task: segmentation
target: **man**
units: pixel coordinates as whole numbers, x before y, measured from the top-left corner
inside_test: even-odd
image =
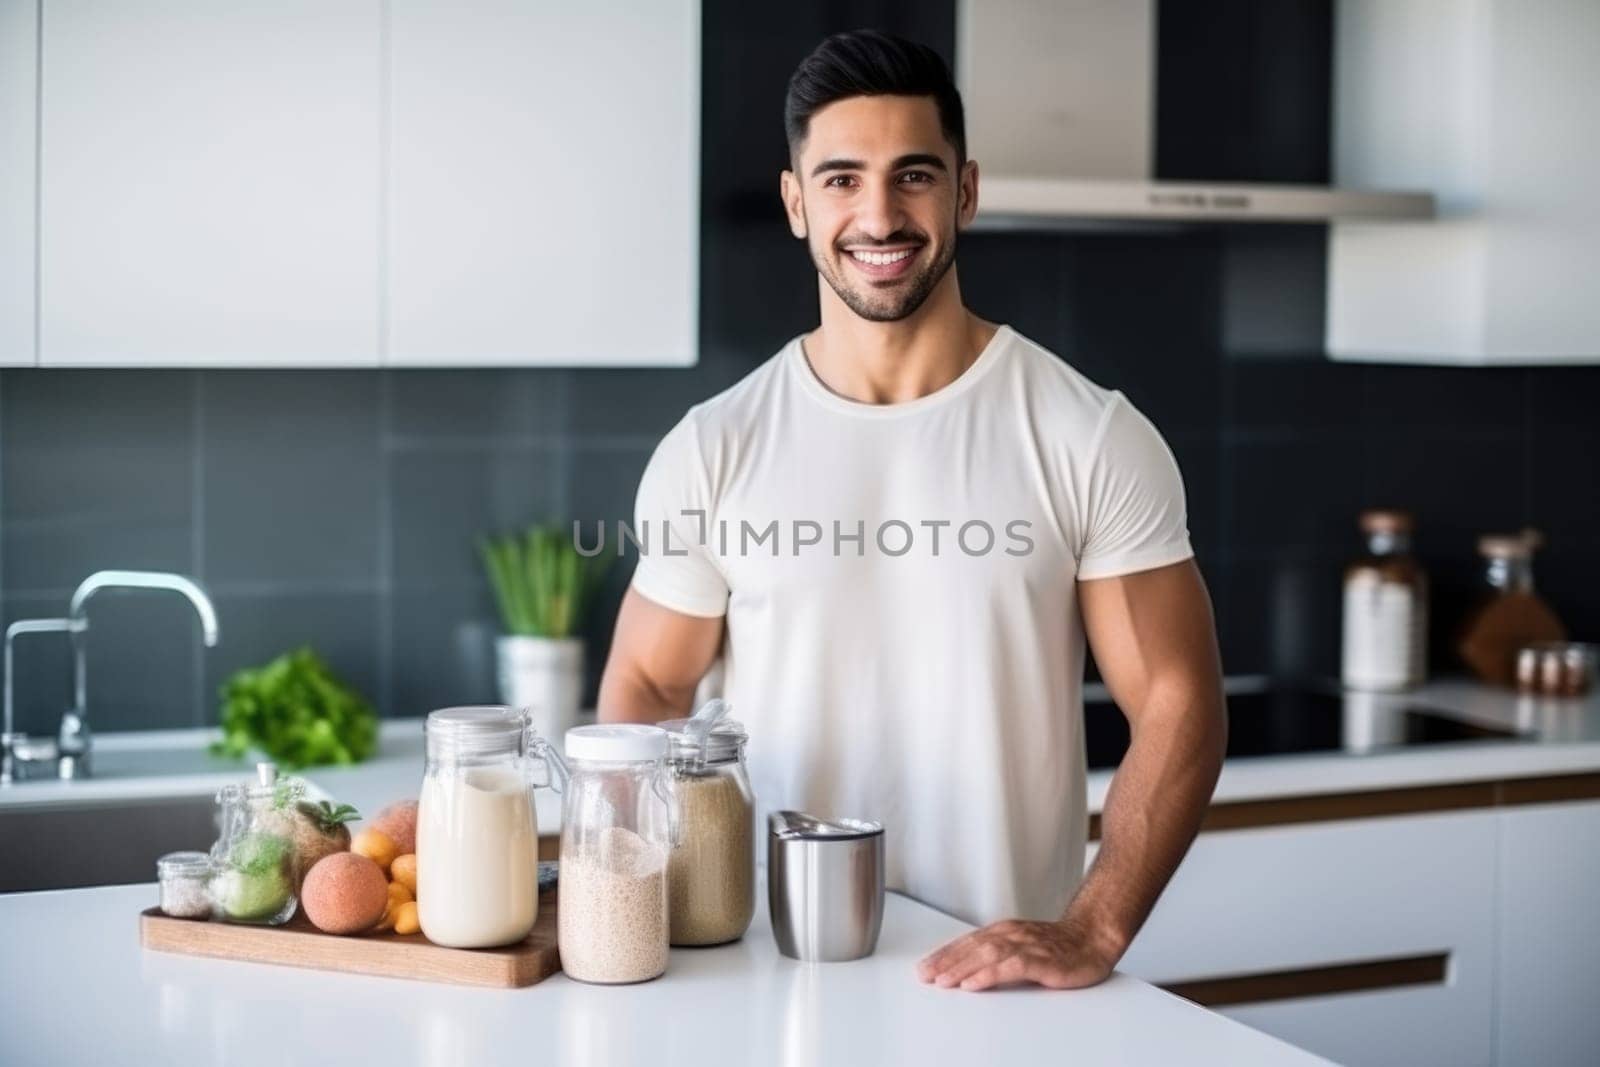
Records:
[[[1061,989],[1096,984],[1111,973],[1190,844],[1218,775],[1226,732],[1210,603],[1189,549],[1181,478],[1163,440],[1120,394],[1100,388],[1013,330],[984,321],[963,307],[954,260],[957,232],[975,216],[979,165],[966,157],[962,104],[943,61],[927,48],[871,31],[830,37],[796,69],[785,106],[791,168],[781,175],[781,195],[793,235],[806,241],[818,273],[821,322],[729,390],[693,408],[661,442],[640,485],[635,525],[655,529],[623,604],[599,699],[602,719],[652,722],[687,714],[698,683],[721,651],[728,697],[749,729],[752,776],[761,804],[885,822],[889,886],[984,926],[923,959],[921,980],[970,990],[1027,981]],[[1130,722],[1132,743],[1107,796],[1097,861],[1082,875],[1087,824],[1081,690],[1086,637],[1110,691]]]

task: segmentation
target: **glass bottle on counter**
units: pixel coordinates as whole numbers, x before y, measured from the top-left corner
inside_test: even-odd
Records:
[[[460,948],[482,948],[516,943],[530,934],[538,913],[538,831],[531,789],[546,784],[560,791],[565,771],[558,755],[531,728],[526,716],[508,706],[451,707],[431,712],[425,722],[426,761],[419,803],[416,835],[418,920],[423,934],[433,943]]]
[[[297,889],[300,875],[293,833],[279,811],[287,799],[292,805],[298,786],[291,782],[278,783],[276,767],[270,763],[257,764],[257,781],[250,785],[228,785],[218,792],[221,835],[211,851],[210,894],[216,917],[233,922],[278,926],[292,918],[298,905]]]
[[[1420,684],[1425,679],[1427,628],[1427,576],[1411,554],[1412,518],[1404,511],[1372,509],[1360,513],[1359,526],[1366,538],[1366,553],[1348,566],[1344,574],[1341,679],[1345,687],[1362,690],[1399,690]]]
[[[649,980],[663,974],[668,963],[669,928],[667,873],[669,855],[678,842],[678,806],[670,788],[665,760],[669,745],[667,733],[658,727],[639,724],[602,724],[571,728],[564,737],[570,780],[564,797],[559,872],[558,940],[563,970],[570,978],[596,983],[625,983]]]
[[[1561,621],[1535,591],[1532,564],[1533,555],[1544,541],[1538,531],[1529,529],[1513,535],[1488,535],[1479,539],[1478,550],[1484,561],[1484,583],[1479,602],[1463,625],[1457,647],[1463,662],[1478,678],[1495,685],[1512,686],[1516,680],[1516,658],[1520,648],[1531,644],[1564,640],[1567,634]]]
[[[755,906],[755,802],[744,757],[748,736],[740,723],[722,718],[701,735],[692,719],[677,719],[660,724],[668,733],[672,791],[679,805],[682,843],[671,853],[668,872],[670,941],[674,945],[701,946],[725,943],[743,936],[753,918]]]

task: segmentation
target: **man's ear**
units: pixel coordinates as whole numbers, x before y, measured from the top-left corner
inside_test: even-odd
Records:
[[[963,229],[972,223],[977,209],[978,199],[979,173],[978,163],[974,160],[969,160],[962,166],[958,190],[958,212],[957,221],[958,227]]]
[[[780,193],[793,237],[804,240],[807,236],[807,229],[799,180],[792,170],[783,170],[780,179]]]

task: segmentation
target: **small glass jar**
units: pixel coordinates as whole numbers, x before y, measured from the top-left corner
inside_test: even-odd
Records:
[[[677,840],[677,812],[665,764],[669,737],[660,727],[637,724],[603,724],[573,728],[564,735],[569,779],[564,800],[559,872],[558,939],[563,971],[571,978],[594,983],[628,983],[654,979],[667,969],[669,939],[667,869],[669,856]]]
[[[289,821],[282,815],[285,799],[294,791],[294,783],[278,783],[272,763],[258,764],[258,783],[223,787],[219,794],[221,836],[211,850],[212,873],[208,883],[216,917],[232,922],[277,925],[288,921],[297,909],[299,876],[296,846]]]
[[[213,868],[209,854],[197,851],[180,851],[166,854],[158,859],[159,907],[164,914],[175,918],[196,919],[207,919],[211,917],[213,905],[209,889],[209,883]]]
[[[1487,535],[1479,539],[1478,550],[1484,561],[1484,573],[1477,604],[1469,612],[1459,632],[1457,650],[1464,664],[1483,681],[1509,687],[1518,683],[1518,652],[1525,645],[1564,641],[1567,633],[1560,619],[1535,589],[1532,561],[1544,538],[1535,530],[1526,529],[1515,535]],[[1539,685],[1559,689],[1561,670],[1559,660],[1552,664],[1554,677],[1549,679],[1541,665]]]
[[[668,873],[671,944],[686,946],[714,945],[736,940],[746,932],[755,911],[755,802],[744,757],[748,734],[738,722],[725,719],[716,724],[702,742],[687,718],[661,723],[669,737],[669,762],[672,789],[680,809],[681,843],[671,853]]]
[[[426,758],[416,832],[418,920],[423,934],[433,943],[460,948],[479,948],[513,944],[528,936],[536,922],[538,907],[538,831],[532,789],[542,784],[559,786],[560,760],[532,730],[525,714],[504,705],[445,708],[430,713],[425,724]]]

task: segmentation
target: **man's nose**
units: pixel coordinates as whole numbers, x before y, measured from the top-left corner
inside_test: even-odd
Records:
[[[857,217],[857,226],[864,234],[878,241],[886,240],[901,227],[903,216],[893,185],[886,183],[870,184],[864,191]]]

